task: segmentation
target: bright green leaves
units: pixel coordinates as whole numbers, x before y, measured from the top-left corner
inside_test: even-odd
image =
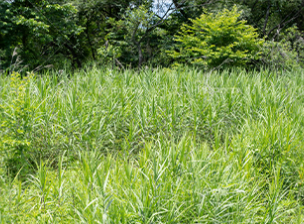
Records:
[[[262,40],[258,40],[258,35],[256,31],[252,26],[246,25],[246,22],[238,19],[240,15],[237,11],[235,6],[232,11],[225,9],[217,14],[209,13],[203,14],[199,17],[195,19],[191,19],[192,25],[183,25],[178,35],[176,35],[175,41],[177,42],[176,49],[168,51],[169,55],[174,58],[183,63],[189,63],[207,68],[212,68],[224,65],[224,64],[237,65],[241,65],[251,59],[258,58],[259,47],[263,42]]]
[[[41,33],[41,31],[48,32],[49,30],[49,25],[45,24],[44,22],[38,21],[39,17],[27,19],[24,16],[20,15],[19,15],[15,20],[16,25],[23,25],[29,27],[32,32],[37,34],[38,37],[39,35],[40,34],[36,32],[40,31]]]
[[[27,132],[29,132],[31,128],[31,120],[33,116],[34,108],[32,108],[30,102],[28,102],[28,88],[31,81],[34,77],[33,74],[29,74],[29,76],[21,80],[19,73],[13,73],[11,76],[11,80],[10,87],[12,90],[12,101],[10,104],[6,104],[0,105],[0,117],[2,118],[0,122],[1,131],[0,136],[0,151],[4,149],[14,149],[30,145],[30,143],[27,139]]]

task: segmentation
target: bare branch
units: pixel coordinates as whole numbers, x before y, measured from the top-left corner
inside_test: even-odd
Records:
[[[164,22],[164,20],[169,12],[172,10],[172,5],[173,7],[174,3],[172,3],[169,8],[168,8],[166,12],[161,18],[158,22],[149,28],[147,30],[143,36],[139,41],[139,43],[141,43],[147,35],[149,33],[152,31],[158,26]]]
[[[172,8],[172,6],[176,4],[173,2],[167,10],[165,14],[162,16],[158,22],[149,28],[148,28],[146,32],[143,36],[139,41],[140,44],[148,34],[149,33],[155,29],[157,27],[162,24],[165,20],[165,19],[170,11],[172,12],[177,11],[181,9],[188,8],[196,7],[208,5],[216,2],[220,0],[213,0],[211,1],[203,4],[192,6],[187,6],[176,8],[178,7]],[[184,2],[186,2],[185,0]]]
[[[255,11],[254,10],[258,2],[258,0],[256,0],[252,6],[251,9],[251,11]]]
[[[220,0],[214,0],[203,4],[191,6],[187,6],[176,8],[177,9],[173,11],[175,11],[181,9],[192,8],[204,6],[212,4],[219,1]]]
[[[266,14],[265,23],[264,22],[263,33],[265,37],[266,31],[266,27],[267,25],[270,12],[271,5],[271,1],[269,0],[268,1],[268,6]]]
[[[135,40],[135,36],[140,24],[140,22],[137,22],[136,27],[132,35],[132,38],[131,38],[134,42],[138,42],[136,41]]]
[[[115,57],[115,62],[120,66],[123,71],[124,69],[124,67],[120,61],[116,58]]]
[[[165,19],[169,13],[170,12],[172,12],[185,8],[195,7],[209,5],[219,0],[210,0],[212,1],[199,5],[192,6],[186,7],[172,7],[175,5],[174,2],[171,3],[169,7],[165,13],[162,17],[160,17],[159,21],[146,30],[146,31],[139,41],[136,41],[135,38],[136,33],[139,27],[139,22],[135,29],[132,36],[132,41],[137,45],[139,58],[139,67],[140,69],[143,59],[143,57],[141,47],[141,42],[145,39],[147,35],[151,32],[157,27],[163,23],[164,23]],[[183,1],[186,2],[186,1],[187,0]]]
[[[270,34],[276,29],[277,29],[277,34],[275,36],[279,33],[281,29],[282,29],[289,23],[295,19],[300,16],[300,12],[304,9],[303,6],[304,6],[304,2],[303,2],[299,10],[298,11],[294,11],[289,14],[283,19],[282,19],[280,23],[273,27],[267,34],[267,38],[269,38]],[[291,16],[291,15],[295,15],[292,18],[286,21],[287,18]]]
[[[225,64],[229,64],[229,63],[233,62],[233,60],[229,58],[228,58],[224,60],[221,64],[216,67],[214,67],[214,68],[210,70],[210,74],[215,70],[219,69],[221,67]]]

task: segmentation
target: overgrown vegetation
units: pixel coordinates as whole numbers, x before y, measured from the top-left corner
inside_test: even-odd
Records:
[[[75,71],[87,63],[94,61],[104,65],[111,63],[113,67],[124,69],[128,67],[161,66],[167,67],[179,61],[180,57],[174,59],[169,57],[167,52],[181,47],[179,39],[174,37],[182,32],[186,41],[189,35],[196,38],[192,43],[183,43],[189,47],[198,41],[208,45],[203,47],[200,43],[193,52],[182,53],[184,61],[190,64],[194,61],[184,56],[201,58],[198,64],[207,64],[208,69],[217,68],[223,58],[229,57],[227,61],[238,61],[229,65],[241,64],[254,69],[264,67],[271,69],[285,69],[289,70],[297,66],[303,66],[303,50],[304,46],[303,35],[304,20],[303,1],[271,0],[266,1],[250,0],[243,1],[235,0],[216,1],[212,0],[106,0],[91,0],[87,1],[71,0],[62,0],[58,1],[50,0],[6,0],[0,2],[0,72],[9,73],[13,71],[25,72],[34,70],[38,71],[53,68],[62,70],[67,67]],[[260,39],[266,39],[265,45],[259,49],[259,53],[255,54]],[[194,35],[189,33],[191,27],[195,29],[200,27],[205,30],[196,30]],[[209,50],[213,54],[205,55]],[[208,40],[205,35],[213,39]],[[236,30],[232,29],[234,23]]]
[[[0,174],[0,223],[303,223],[303,184],[304,178],[303,155],[303,94],[304,74],[300,69],[278,75],[269,70],[248,73],[243,70],[225,70],[220,73],[205,73],[192,69],[185,68],[177,70],[163,69],[147,69],[139,73],[129,70],[122,72],[105,68],[100,70],[95,67],[88,72],[82,70],[69,79],[66,74],[49,73],[42,76],[30,75],[23,79],[16,73],[10,77],[2,76],[0,80],[1,163]]]
[[[304,196],[303,99],[304,1],[271,0],[267,1],[159,0],[5,0],[0,2],[0,223],[303,223]]]

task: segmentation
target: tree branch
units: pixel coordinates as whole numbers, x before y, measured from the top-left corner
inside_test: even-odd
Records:
[[[289,14],[283,19],[282,18],[281,22],[268,31],[267,35],[267,39],[268,39],[271,33],[276,29],[277,29],[277,34],[275,36],[279,33],[281,29],[282,29],[289,23],[298,17],[301,11],[303,10],[304,3],[304,1],[301,5],[299,10],[295,12],[296,11],[294,11]],[[286,19],[292,15],[294,14],[294,16],[290,19],[286,21]]]
[[[171,4],[169,8],[167,9],[166,13],[162,16],[158,22],[149,28],[147,30],[143,36],[139,41],[140,44],[146,36],[157,27],[162,24],[165,20],[165,19],[170,11],[175,12],[173,11],[177,11],[181,9],[188,8],[196,7],[208,5],[218,1],[219,0],[213,0],[211,1],[203,4],[192,6],[187,6],[176,8],[177,7],[173,8],[171,7],[176,4],[173,3],[175,2],[171,3]]]
[[[266,33],[266,27],[267,25],[270,12],[271,5],[271,1],[269,0],[268,1],[268,6],[266,14],[266,16],[263,29],[263,33],[264,37]]]

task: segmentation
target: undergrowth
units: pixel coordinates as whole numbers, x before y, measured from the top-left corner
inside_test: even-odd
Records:
[[[304,180],[303,149],[303,95],[304,73],[300,70],[278,75],[266,70],[259,72],[246,72],[242,70],[227,70],[208,74],[186,68],[177,70],[163,69],[148,69],[141,72],[128,71],[121,72],[105,68],[93,68],[88,72],[82,71],[70,78],[64,73],[59,75],[55,72],[41,76],[29,74],[22,79],[17,73],[9,77],[0,76],[0,159],[0,223],[302,223],[303,218]]]

